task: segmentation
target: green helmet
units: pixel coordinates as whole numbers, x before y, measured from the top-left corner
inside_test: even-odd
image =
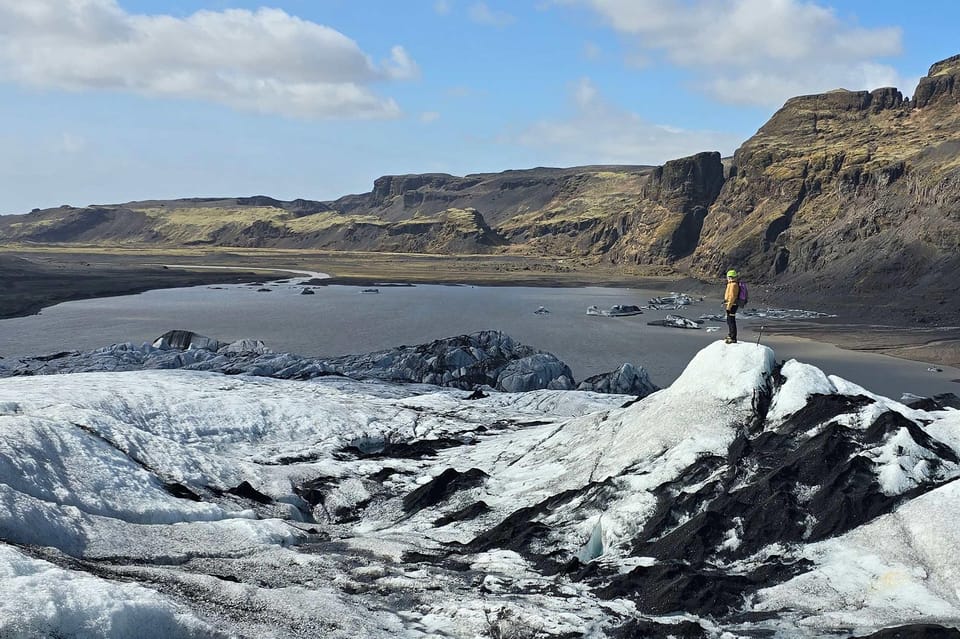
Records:
[[[731,269],[727,271],[726,275],[730,278],[734,278],[738,277],[738,274],[736,270],[732,269]]]

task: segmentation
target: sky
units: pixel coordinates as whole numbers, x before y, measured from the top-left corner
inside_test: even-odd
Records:
[[[536,167],[599,164],[653,165],[709,149],[729,156],[790,97],[840,88],[859,90],[895,85],[908,97],[932,63],[959,53],[960,2],[933,0],[908,5],[899,0],[271,0],[240,2],[217,0],[0,0],[0,215],[56,206],[119,203],[139,199],[262,195],[323,200],[369,191],[380,175],[437,172],[459,175]]]

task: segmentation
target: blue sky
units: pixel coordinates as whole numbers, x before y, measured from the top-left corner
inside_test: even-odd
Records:
[[[791,96],[839,88],[864,89],[895,85],[909,96],[931,63],[959,53],[960,2],[930,0],[908,6],[899,1],[707,0],[278,0],[265,2],[112,0],[0,0],[0,213],[24,213],[35,207],[116,203],[137,199],[264,194],[283,199],[329,199],[370,190],[374,179],[384,174],[442,172],[460,175],[528,167],[594,164],[657,164],[705,149],[730,154]]]

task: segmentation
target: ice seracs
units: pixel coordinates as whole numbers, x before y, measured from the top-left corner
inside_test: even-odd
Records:
[[[400,382],[423,383],[467,389],[487,387],[509,392],[519,392],[546,388],[560,390],[577,388],[572,372],[566,364],[553,355],[520,343],[499,331],[484,331],[441,339],[425,344],[397,347],[372,353],[325,358],[312,358],[289,353],[274,353],[260,340],[243,339],[228,343],[186,330],[167,331],[150,345],[117,344],[90,352],[69,352],[24,359],[11,368],[0,367],[0,377],[75,372],[184,368],[290,379],[307,379],[328,375],[340,375],[357,379],[377,379]],[[592,378],[586,389],[605,393],[616,383],[621,390],[627,382],[624,370],[618,370]],[[645,383],[646,371],[631,365],[637,394],[656,387]]]

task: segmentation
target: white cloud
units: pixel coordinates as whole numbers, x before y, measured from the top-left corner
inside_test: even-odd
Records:
[[[469,18],[476,23],[498,27],[505,27],[515,22],[515,17],[507,12],[493,10],[484,2],[478,2],[469,7]]]
[[[432,111],[428,111],[420,113],[420,121],[424,123],[429,123],[433,122],[437,120],[441,117],[439,112]]]
[[[601,164],[655,164],[709,150],[716,150],[727,156],[743,141],[740,137],[713,131],[694,131],[648,122],[637,114],[615,107],[604,100],[593,83],[585,77],[571,86],[572,115],[567,119],[539,121],[518,134],[502,136],[501,142],[518,144],[543,151],[568,165]]]
[[[446,15],[450,13],[452,9],[450,2],[447,0],[436,0],[434,3],[434,11],[438,14],[442,15]]]
[[[0,77],[23,84],[54,89],[127,91],[143,95],[205,100],[241,109],[305,118],[368,117],[393,117],[400,113],[394,100],[377,95],[370,85],[383,81],[408,79],[418,74],[417,66],[402,47],[393,47],[389,60],[377,65],[353,40],[331,28],[292,16],[279,9],[199,11],[183,19],[166,15],[138,15],[125,12],[114,0],[30,0],[0,0]]]
[[[757,96],[781,96],[780,103],[793,96],[823,92],[839,88],[858,90],[888,86],[897,86],[901,79],[895,71],[882,65],[863,64],[852,67],[825,64],[812,69],[798,69],[788,74],[758,71],[748,71],[719,75],[706,81],[705,85],[710,92],[725,102],[735,104],[758,104]]]
[[[704,90],[725,101],[776,106],[795,94],[820,92],[844,86],[853,89],[869,89],[897,84],[901,79],[893,68],[876,62],[877,58],[900,54],[902,46],[900,29],[895,27],[870,29],[860,27],[855,22],[842,20],[833,9],[807,0],[695,0],[684,2],[669,0],[556,0],[557,4],[587,6],[597,13],[615,30],[628,36],[639,50],[661,55],[669,62],[693,70]]]
[[[394,46],[391,50],[391,60],[383,62],[383,67],[391,78],[397,80],[407,80],[416,78],[420,76],[419,68],[402,46]]]

